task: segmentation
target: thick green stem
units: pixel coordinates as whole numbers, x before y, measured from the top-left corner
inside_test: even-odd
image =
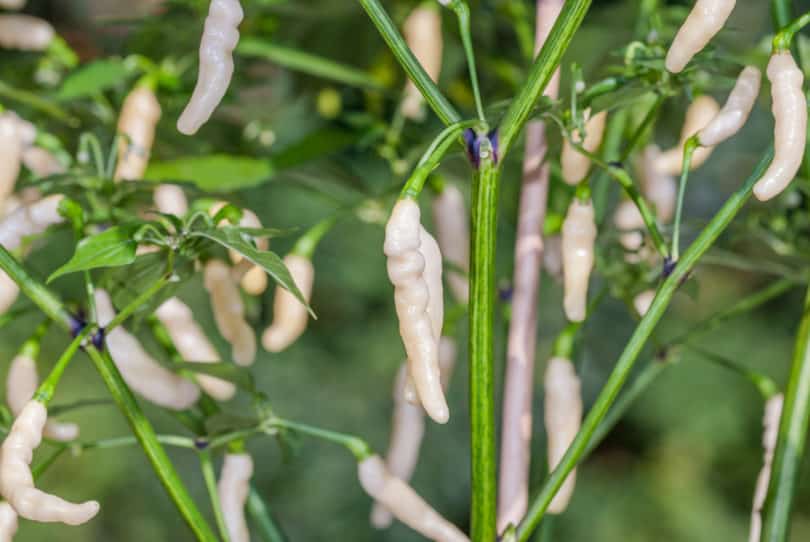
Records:
[[[471,538],[473,542],[491,542],[496,536],[496,468],[495,437],[493,343],[495,289],[495,257],[498,197],[500,170],[495,167],[490,156],[481,160],[480,169],[474,181],[473,195],[469,317],[470,321],[469,343],[470,361],[469,401],[471,434],[472,485],[471,508]]]
[[[591,4],[591,0],[567,0],[550,34],[536,58],[526,81],[519,93],[512,102],[502,121],[499,135],[501,156],[505,156],[516,140],[536,103],[558,66],[575,33],[581,24]]]
[[[714,243],[750,198],[754,184],[761,177],[773,156],[772,148],[762,158],[752,174],[738,190],[731,196],[685,253],[668,278],[662,283],[646,315],[642,318],[583,423],[582,427],[563,458],[534,499],[525,518],[518,529],[519,541],[526,542],[542,519],[548,506],[568,475],[582,458],[594,433],[618,395],[644,346],[664,314],[678,287],[688,276],[700,258]]]
[[[451,124],[457,122],[461,119],[460,115],[441,92],[413,54],[402,36],[378,0],[358,0],[385,41],[389,48],[414,84],[419,90],[429,105],[445,124]]]
[[[788,539],[794,496],[798,483],[802,458],[805,450],[810,412],[810,289],[808,289],[803,312],[797,335],[792,368],[788,383],[780,424],[768,494],[763,511],[763,529],[761,537],[762,542],[784,542]]]
[[[0,266],[19,287],[23,293],[35,303],[46,316],[62,327],[70,331],[75,320],[65,308],[59,298],[37,280],[30,276],[22,266],[5,248],[0,245]]]

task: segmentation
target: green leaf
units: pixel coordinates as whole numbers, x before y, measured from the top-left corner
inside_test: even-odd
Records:
[[[118,85],[130,73],[121,59],[108,58],[90,63],[74,72],[65,79],[56,96],[61,102],[95,95],[100,92]]]
[[[258,185],[272,176],[273,168],[268,161],[244,157],[219,154],[219,155],[184,157],[169,161],[150,163],[145,175],[148,180],[161,181],[190,181],[197,185],[200,189],[211,192],[230,192]]]
[[[133,262],[136,257],[137,242],[132,238],[135,228],[131,226],[120,226],[111,228],[99,234],[81,240],[77,245],[75,252],[70,260],[51,274],[47,282],[50,282],[59,277],[70,273],[104,267],[117,267],[127,265]]]
[[[212,363],[201,363],[186,362],[182,363],[175,363],[174,367],[196,373],[204,374],[216,377],[234,383],[242,389],[249,392],[255,392],[255,386],[252,374],[246,369],[233,364],[224,362]]]
[[[260,266],[281,286],[292,293],[309,311],[315,317],[314,313],[296,285],[282,259],[276,254],[270,251],[260,251],[244,238],[239,228],[231,226],[225,226],[220,228],[214,228],[189,232],[189,237],[205,238],[231,250],[238,252],[245,258],[255,264]]]

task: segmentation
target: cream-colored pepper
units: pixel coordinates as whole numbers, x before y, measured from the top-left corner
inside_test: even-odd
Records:
[[[217,487],[224,521],[227,529],[230,542],[250,542],[250,536],[245,515],[245,505],[249,492],[250,482],[254,469],[252,457],[246,453],[227,453],[225,455],[219,481]]]
[[[715,146],[732,137],[744,126],[754,106],[760,90],[761,82],[761,73],[758,68],[751,66],[746,66],[739,75],[735,85],[722,109],[709,124],[698,133],[698,140],[702,146]]]
[[[564,139],[561,159],[562,175],[566,183],[570,185],[576,185],[586,177],[591,167],[591,161],[589,157],[579,152],[568,139]],[[602,141],[606,124],[607,114],[604,110],[596,115],[590,116],[590,110],[585,110],[585,133],[584,140],[576,129],[572,134],[572,139],[578,143],[589,153],[594,153],[598,151]]]
[[[12,542],[18,528],[18,516],[11,505],[7,502],[0,502],[0,542]]]
[[[46,21],[33,16],[18,14],[5,14],[0,16],[0,48],[15,49],[26,51],[43,51],[49,47],[55,36],[55,32],[52,26]]]
[[[117,126],[117,130],[122,139],[118,147],[118,160],[114,176],[114,180],[135,180],[142,179],[146,171],[155,137],[156,127],[161,116],[161,107],[153,90],[145,85],[139,85],[129,93],[123,103]]]
[[[79,504],[72,503],[35,488],[30,466],[33,452],[41,443],[42,433],[47,417],[47,409],[41,402],[31,400],[27,403],[15,420],[0,450],[0,493],[21,517],[37,522],[59,522],[71,525],[80,525],[92,519],[100,509],[99,502],[89,501]]]
[[[207,337],[205,333],[196,321],[190,308],[178,298],[170,298],[157,309],[155,315],[167,330],[177,351],[184,360],[191,363],[215,363],[221,361],[218,353]],[[195,379],[203,390],[214,398],[220,401],[226,401],[232,398],[236,391],[236,386],[231,382],[209,375],[199,373],[195,375]]]
[[[458,528],[443,517],[420,497],[409,485],[389,472],[383,460],[378,455],[372,455],[358,464],[358,477],[361,485],[368,495],[383,505],[403,523],[429,539],[439,542],[468,542],[469,540]]]
[[[271,352],[279,352],[287,348],[293,343],[305,332],[309,318],[309,314],[305,305],[300,302],[294,295],[279,285],[275,293],[273,316],[273,323],[263,332],[262,341],[264,348]],[[308,303],[311,296],[314,279],[314,268],[311,261],[305,257],[292,253],[284,257],[284,262],[289,270],[294,282]]]
[[[434,82],[438,81],[441,72],[443,45],[441,22],[441,16],[436,6],[423,4],[413,10],[404,23],[403,33],[408,45],[428,75]],[[406,84],[401,110],[405,117],[414,120],[420,120],[424,117],[423,104],[423,97],[417,88],[409,78]]]
[[[467,275],[469,271],[470,237],[470,222],[463,195],[455,184],[447,183],[440,194],[433,200],[433,214],[438,243],[445,260],[458,269],[447,271],[447,280],[450,290],[457,302],[467,304],[469,300],[469,281]]]
[[[772,55],[768,65],[767,74],[771,84],[772,110],[775,122],[774,133],[774,157],[767,171],[754,187],[754,195],[761,201],[766,201],[780,194],[795,177],[802,163],[807,139],[807,102],[803,91],[804,75],[790,52],[783,52]]]
[[[562,247],[564,282],[564,308],[567,318],[573,322],[579,322],[584,320],[586,313],[588,288],[590,276],[594,263],[594,248],[597,232],[593,205],[590,200],[583,202],[575,198],[570,205],[562,229]]]
[[[687,110],[678,146],[663,152],[658,160],[658,169],[662,174],[675,175],[680,175],[682,171],[684,149],[688,139],[702,130],[716,117],[720,110],[720,106],[714,98],[705,95],[697,98],[690,105]],[[689,171],[695,170],[708,160],[713,151],[714,147],[698,147],[693,153]]]
[[[579,379],[570,360],[564,358],[554,357],[548,363],[544,378],[544,417],[547,436],[548,461],[549,469],[554,471],[578,432],[581,424],[583,409]],[[549,506],[547,511],[552,514],[560,514],[567,508],[574,491],[576,476],[575,470],[569,474]]]
[[[766,402],[763,420],[763,465],[757,479],[753,501],[751,523],[749,537],[749,542],[759,542],[762,528],[762,519],[761,514],[767,495],[775,449],[777,443],[778,431],[781,417],[784,398],[782,394],[776,394]]]
[[[198,78],[191,99],[177,122],[177,127],[180,132],[187,135],[193,135],[207,122],[222,100],[229,87],[234,69],[234,65],[232,53],[239,41],[239,32],[238,27],[245,15],[239,0],[212,0],[200,44]]]
[[[105,334],[105,341],[110,354],[125,381],[134,391],[155,404],[173,410],[183,410],[192,406],[199,399],[200,391],[196,384],[165,368],[150,356],[135,337],[125,330],[121,325]],[[98,319],[101,326],[106,326],[115,316],[115,311],[108,293],[101,289],[95,289],[95,299]]]
[[[22,160],[22,148],[17,127],[17,124],[11,115],[5,114],[0,116],[0,206],[4,205],[9,196],[13,193],[20,172]]]
[[[205,264],[204,273],[204,286],[209,293],[212,309],[216,324],[221,335],[231,344],[233,360],[239,365],[246,366],[250,365],[255,361],[256,349],[256,338],[253,330],[245,319],[245,307],[238,288],[230,272],[229,268],[224,262],[217,260],[211,260]]]
[[[711,40],[724,26],[735,6],[737,0],[697,0],[692,10],[678,32],[667,54],[665,64],[667,70],[673,73],[678,73],[682,71],[693,57],[704,48]]]

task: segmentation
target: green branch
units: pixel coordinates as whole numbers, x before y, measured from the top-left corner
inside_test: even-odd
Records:
[[[810,288],[808,291],[797,335],[792,368],[787,387],[779,430],[768,494],[763,511],[763,528],[761,540],[765,542],[785,542],[789,537],[791,512],[795,493],[798,484],[801,464],[806,444],[808,425],[810,421]]]
[[[732,194],[723,206],[684,254],[669,277],[662,283],[650,308],[638,325],[591,409],[583,422],[582,427],[563,458],[532,501],[528,512],[518,529],[518,541],[526,542],[542,519],[548,506],[568,475],[576,466],[587,450],[591,438],[620,392],[644,346],[664,314],[678,287],[688,276],[703,254],[710,248],[739,212],[751,196],[753,186],[762,175],[772,159],[773,153],[772,148],[763,156],[752,174],[738,190]]]

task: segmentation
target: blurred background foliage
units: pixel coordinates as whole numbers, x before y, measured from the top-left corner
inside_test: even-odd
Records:
[[[137,54],[172,68],[159,93],[164,111],[149,177],[197,181],[203,190],[225,193],[235,203],[253,209],[268,227],[302,229],[364,198],[390,195],[441,125],[431,116],[423,124],[406,124],[400,143],[388,149],[384,141],[404,77],[358,4],[347,0],[246,0],[242,33],[258,43],[296,49],[355,67],[366,82],[347,85],[291,70],[253,55],[237,55],[235,82],[218,115],[194,138],[183,137],[173,125],[194,84],[198,40],[208,3],[202,0],[31,0],[26,11],[48,18],[86,65],[95,64],[91,88],[65,88],[66,67],[44,65],[39,56],[0,51],[0,103],[16,107],[60,138],[68,152],[75,153],[78,131],[90,131],[111,145],[119,105],[139,74],[124,58]],[[736,541],[746,538],[755,477],[761,465],[761,397],[749,382],[686,351],[653,385],[579,471],[577,490],[569,511],[556,521],[552,541],[661,541],[671,542]],[[280,416],[363,436],[379,451],[386,449],[391,408],[390,389],[403,354],[381,248],[383,230],[346,214],[315,253],[316,279],[312,305],[318,314],[303,339],[281,355],[261,352],[252,370]],[[286,451],[266,437],[248,443],[257,463],[255,482],[291,541],[411,541],[419,538],[400,525],[377,533],[367,524],[370,503],[357,484],[352,456],[329,444],[304,439]],[[103,504],[100,516],[84,526],[68,528],[22,522],[18,541],[84,541],[187,540],[191,537],[138,448],[126,448],[65,457],[41,480],[45,487],[71,499],[96,498]],[[462,527],[468,522],[469,467],[465,365],[460,363],[450,390],[451,422],[445,427],[429,424],[414,485],[435,506]],[[474,42],[485,96],[493,119],[521,81],[529,62],[520,46],[520,31],[533,31],[533,3],[526,0],[472,0]],[[784,381],[801,304],[798,288],[750,315],[738,318],[700,339],[704,347]],[[773,135],[765,96],[742,134],[717,150],[709,163],[694,174],[687,197],[687,241],[744,177]],[[575,60],[591,82],[607,74],[607,65],[622,63],[618,49],[633,39],[637,0],[596,0],[564,61],[563,74]],[[774,280],[770,275],[717,265],[701,265],[656,335],[662,343],[693,323]],[[576,356],[587,402],[595,396],[633,328],[633,317],[621,300],[609,298],[585,328]],[[502,375],[521,155],[515,152],[504,177],[499,243],[498,279],[503,291],[496,342],[497,375]],[[767,2],[742,1],[718,41],[717,53],[727,59],[757,58],[750,52],[772,31]],[[455,20],[445,11],[445,56],[441,86],[461,109],[471,116],[473,104]],[[544,275],[541,295],[538,358],[541,368],[563,323],[560,283]],[[755,263],[761,250],[770,258],[777,243],[756,243],[751,224],[786,219],[752,203],[750,212],[722,243]],[[88,362],[81,357],[67,375],[54,403],[106,397],[106,390]],[[124,418],[111,405],[84,409],[67,416],[81,422],[83,440],[127,434]],[[180,291],[223,354],[229,350],[217,334],[199,276]],[[42,277],[70,256],[69,233],[62,232],[28,260]],[[40,317],[28,312],[0,329],[0,359],[9,360]],[[654,138],[663,146],[676,142],[686,101],[683,97],[668,101]],[[810,540],[810,477],[803,475],[795,511],[793,540]],[[199,503],[205,503],[205,489],[192,452],[170,452]],[[469,194],[469,168],[459,150],[439,170]],[[61,119],[43,113],[8,93],[10,85],[33,93],[59,108]],[[534,480],[545,475],[542,415],[534,420]],[[258,330],[269,323],[272,293],[249,304],[250,318]],[[144,403],[160,432],[181,432],[173,419]],[[81,282],[69,277],[54,284],[68,300],[82,297]],[[54,331],[44,345],[44,365],[54,361],[64,343]],[[401,0],[384,2],[395,20],[401,22],[416,2]],[[665,19],[678,22],[690,1],[668,4]],[[719,79],[706,87],[722,102],[731,82]],[[282,255],[292,246],[294,236],[273,240],[272,249]],[[232,413],[249,407],[245,398],[230,403]],[[559,152],[559,134],[551,135],[551,157]],[[462,319],[455,334],[463,345],[465,324]],[[795,1],[796,11],[810,9],[810,1]],[[806,254],[790,255],[806,268]],[[238,163],[216,155],[242,157]],[[535,412],[543,408],[538,392]]]

